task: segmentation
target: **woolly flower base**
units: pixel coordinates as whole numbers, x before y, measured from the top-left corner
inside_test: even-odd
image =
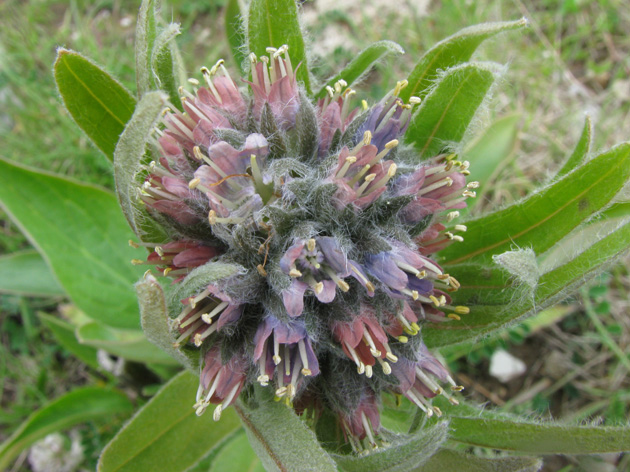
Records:
[[[351,105],[355,93],[341,80],[315,105],[301,92],[286,46],[268,50],[269,57],[250,56],[252,76],[245,96],[220,61],[211,69],[201,69],[206,86],[191,78],[194,94],[181,89],[183,111],[165,110],[156,134],[161,156],[143,170],[144,182],[138,190],[138,198],[171,238],[168,243],[147,246],[153,251],[143,263],[173,279],[174,294],[170,309],[177,348],[197,350],[202,358],[199,389],[194,407],[200,416],[210,404],[216,404],[214,418],[237,399],[242,390],[255,382],[274,391],[277,399],[316,420],[326,410],[334,412],[348,442],[359,452],[378,445],[380,392],[386,391],[405,396],[430,416],[441,412],[428,401],[440,394],[457,403],[444,389],[460,390],[444,367],[426,348],[420,336],[420,323],[456,320],[469,309],[451,305],[450,293],[460,284],[429,257],[451,242],[461,240],[462,224],[446,230],[477,184],[466,182],[468,163],[455,161],[455,155],[440,155],[419,164],[416,152],[401,145],[415,105],[421,100],[414,96],[405,104],[399,97],[404,81],[372,107]]]

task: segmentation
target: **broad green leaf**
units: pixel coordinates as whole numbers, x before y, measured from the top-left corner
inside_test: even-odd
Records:
[[[259,472],[266,472],[260,460],[256,455],[251,446],[245,432],[241,431],[224,446],[218,453],[212,462],[208,472],[221,472],[236,471]]]
[[[132,116],[135,106],[135,99],[122,85],[99,67],[86,58],[75,52],[59,47],[54,67],[54,75],[57,86],[65,106],[76,123],[105,155],[112,161],[116,144],[127,122]]]
[[[541,468],[542,462],[540,459],[527,457],[508,457],[488,458],[480,457],[470,454],[466,454],[452,450],[446,449],[442,449],[435,454],[423,465],[413,472],[442,472],[446,471],[469,472],[536,472]]]
[[[494,64],[478,63],[469,63],[447,70],[441,77],[432,91],[424,100],[412,118],[405,136],[419,151],[419,157],[428,157],[436,155],[453,143],[460,141],[482,102],[487,95],[499,70],[498,66]]]
[[[371,67],[384,57],[390,54],[400,55],[404,53],[403,48],[398,44],[392,41],[384,40],[372,44],[365,49],[355,58],[340,72],[326,82],[316,95],[317,98],[324,98],[327,92],[325,86],[332,86],[338,81],[342,79],[346,81],[349,86],[360,78],[371,69]]]
[[[627,224],[592,245],[569,262],[541,275],[534,293],[525,295],[517,289],[507,287],[505,296],[513,296],[512,302],[506,305],[470,305],[470,313],[462,316],[460,321],[426,324],[423,328],[423,340],[427,346],[435,348],[474,339],[526,317],[564,299],[579,287],[607,268],[630,248],[630,224]],[[500,286],[485,287],[481,285],[476,289],[480,292],[486,290],[501,290]],[[479,293],[480,300],[488,299],[488,294]],[[478,284],[481,276],[471,283]],[[455,304],[459,302],[455,292]]]
[[[283,45],[288,45],[292,64],[294,68],[301,64],[297,73],[297,78],[304,86],[309,94],[311,93],[309,72],[305,50],[304,41],[298,18],[298,10],[295,0],[252,0],[249,7],[248,28],[249,50],[259,56],[267,55],[266,48],[270,47],[279,48]]]
[[[181,97],[178,90],[179,84],[179,77],[178,65],[174,59],[174,55],[172,50],[172,46],[177,35],[181,33],[179,24],[171,23],[161,31],[155,42],[151,58],[152,73],[154,77],[156,88],[167,92],[169,97],[170,103],[182,111]]]
[[[244,62],[246,58],[243,48],[247,42],[245,34],[245,30],[244,19],[239,0],[228,0],[225,10],[225,27],[227,39],[235,62],[241,72],[244,73]]]
[[[154,89],[154,80],[152,72],[152,53],[158,32],[158,16],[160,0],[142,0],[138,15],[135,34],[136,83],[137,85],[137,93],[140,98],[148,91]]]
[[[446,440],[448,432],[448,422],[441,422],[434,426],[423,429],[411,436],[397,436],[388,440],[392,445],[375,450],[365,456],[332,454],[332,456],[343,471],[348,472],[407,472],[420,466],[437,451],[441,444]]]
[[[250,406],[240,399],[234,407],[242,422],[252,446],[261,460],[264,467],[268,472],[277,471],[295,471],[307,469],[312,472],[333,472],[338,470],[330,457],[319,444],[312,430],[288,407],[282,403],[273,401],[272,395],[265,389],[255,387],[258,403],[257,407]]]
[[[102,324],[96,322],[92,322],[80,326],[76,331],[76,335],[80,343],[97,348],[102,349],[111,354],[130,360],[140,362],[173,365],[177,365],[177,362],[159,348],[147,341],[142,331],[138,330],[116,330]]]
[[[199,379],[188,372],[182,372],[170,381],[128,422],[105,448],[99,460],[97,472],[108,472],[165,471],[172,472],[185,471],[196,463],[241,427],[238,418],[232,408],[225,410],[219,422],[214,422],[211,414],[207,413],[198,418],[192,406],[195,400]]]
[[[32,296],[57,297],[63,297],[65,293],[41,255],[36,250],[26,250],[9,254],[0,257],[0,293],[5,293]]]
[[[178,349],[173,346],[174,338],[170,325],[170,320],[168,316],[168,309],[163,290],[157,280],[151,274],[145,274],[144,278],[136,284],[135,288],[139,301],[142,327],[146,336],[149,341],[190,370],[195,373],[199,371],[199,352],[195,350],[191,352],[186,351],[182,348]]]
[[[79,424],[94,420],[106,419],[111,421],[113,416],[131,413],[133,406],[126,396],[116,391],[93,387],[85,387],[77,389],[54,400],[32,414],[0,447],[0,470],[9,470],[9,465],[21,452],[38,440],[53,432],[63,430]]]
[[[145,155],[147,143],[154,128],[158,122],[160,115],[167,103],[167,96],[161,92],[147,92],[140,101],[133,116],[121,136],[114,154],[114,173],[118,198],[122,210],[129,224],[135,233],[144,241],[161,242],[165,239],[165,235],[152,218],[148,217],[145,209],[138,202],[136,193],[139,185],[137,181],[138,175],[146,161]]]
[[[621,144],[597,157],[540,191],[504,209],[466,222],[467,230],[464,243],[453,244],[440,253],[444,259],[444,264],[451,265],[468,261],[487,262],[493,254],[505,252],[513,246],[532,248],[536,254],[540,254],[551,247],[574,228],[608,203],[627,181],[630,174],[630,144]]]
[[[574,150],[557,174],[556,178],[562,177],[564,175],[569,173],[583,163],[588,156],[591,147],[593,135],[593,128],[592,121],[589,115],[586,115],[584,127],[579,140]]]
[[[479,45],[487,39],[503,32],[519,29],[527,26],[528,22],[524,18],[518,21],[481,24],[463,29],[454,35],[438,43],[425,53],[408,77],[409,86],[401,92],[400,97],[407,102],[411,96],[417,96],[424,97],[428,89],[439,74],[439,71],[445,70],[468,61]]]
[[[57,342],[65,349],[89,366],[97,370],[101,370],[97,359],[97,349],[80,343],[76,337],[75,330],[75,326],[55,316],[40,312],[38,315],[40,319],[47,328],[51,330]]]
[[[468,160],[471,164],[470,170],[472,179],[481,183],[477,191],[477,197],[474,201],[468,200],[469,207],[483,201],[484,196],[491,188],[490,186],[505,166],[509,163],[517,145],[517,124],[519,120],[519,115],[512,114],[497,120],[478,137],[467,145],[461,156],[461,160]]]
[[[139,251],[128,246],[128,241],[133,235],[126,224],[114,195],[100,188],[49,174],[31,170],[0,159],[0,201],[11,218],[45,258],[60,283],[74,303],[92,319],[119,328],[140,328],[137,303],[132,286],[142,273],[142,269],[131,264],[131,259],[139,257]]]

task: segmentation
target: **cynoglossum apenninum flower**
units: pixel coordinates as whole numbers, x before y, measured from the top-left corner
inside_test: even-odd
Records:
[[[404,134],[419,99],[413,96],[406,104],[398,97],[406,82],[402,81],[377,104],[353,106],[356,94],[341,80],[328,89],[328,95],[316,104],[309,101],[298,85],[287,47],[268,48],[268,57],[251,56],[250,80],[235,83],[220,60],[212,69],[202,68],[204,85],[192,78],[193,93],[181,88],[183,110],[167,109],[156,133],[161,156],[144,170],[147,176],[137,195],[154,218],[163,225],[172,239],[156,246],[146,261],[179,287],[171,304],[175,345],[197,347],[203,362],[195,408],[198,415],[215,403],[214,419],[235,400],[244,388],[257,381],[299,412],[335,411],[348,441],[358,451],[378,445],[379,399],[383,390],[405,396],[429,415],[441,413],[428,401],[439,393],[456,402],[444,389],[460,390],[442,364],[425,348],[420,334],[421,323],[457,320],[469,310],[452,304],[449,294],[460,286],[430,256],[461,236],[467,228],[452,223],[468,197],[474,197],[475,181],[467,184],[468,164],[446,154],[419,163],[414,151],[404,146]],[[187,283],[194,274],[211,268],[218,261],[240,267],[236,274],[200,286]]]

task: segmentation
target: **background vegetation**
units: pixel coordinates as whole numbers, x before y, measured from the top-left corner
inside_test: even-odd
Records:
[[[407,55],[382,63],[364,82],[359,91],[367,98],[380,96],[408,71],[420,54],[441,39],[470,24],[527,17],[532,25],[524,34],[508,34],[486,44],[476,57],[510,63],[492,102],[476,129],[481,133],[494,123],[481,142],[470,141],[478,152],[496,153],[501,162],[499,171],[493,175],[491,189],[472,211],[518,199],[554,173],[576,144],[586,111],[595,121],[594,152],[628,139],[630,120],[630,13],[623,0],[517,0],[361,2],[317,0],[304,2],[303,9],[319,78],[325,78],[356,55],[367,44],[382,39],[391,39],[403,45]],[[577,297],[502,335],[476,345],[442,353],[473,400],[495,404],[509,411],[559,419],[569,424],[584,421],[614,425],[628,420],[630,397],[630,326],[628,289],[630,281],[626,265],[618,265]],[[138,1],[104,1],[6,0],[0,4],[0,154],[15,161],[112,188],[111,168],[102,154],[91,145],[61,106],[50,71],[58,45],[79,51],[93,59],[135,91],[133,44]],[[114,374],[90,367],[59,346],[38,313],[73,317],[73,310],[61,296],[34,298],[7,290],[0,297],[0,442],[12,433],[29,414],[50,399],[78,385],[107,384]],[[191,76],[202,66],[230,56],[223,29],[223,0],[171,0],[164,7],[166,16],[183,24],[179,44]],[[629,457],[546,458],[544,470],[628,470],[630,458]],[[504,348],[527,363],[527,373],[504,384],[488,375],[489,358],[497,348]],[[77,431],[86,451],[84,467],[92,470],[99,452],[117,428],[93,422]],[[0,213],[0,253],[6,256],[29,247],[27,241],[5,215]],[[148,377],[137,383],[129,373],[122,373],[124,385],[140,403],[152,393],[146,386],[159,380],[153,373],[140,372]],[[30,470],[24,453],[12,470]],[[0,260],[0,288],[10,274],[2,273]]]

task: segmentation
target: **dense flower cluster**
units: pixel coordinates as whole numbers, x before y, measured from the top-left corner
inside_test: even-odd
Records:
[[[474,197],[475,181],[467,184],[468,164],[446,154],[422,161],[401,143],[419,98],[413,96],[406,104],[398,97],[406,82],[402,81],[375,106],[351,106],[355,92],[342,80],[327,89],[327,96],[313,105],[298,84],[286,46],[268,49],[268,57],[251,56],[251,81],[236,84],[220,60],[212,69],[202,69],[205,86],[190,78],[194,93],[181,88],[183,110],[167,109],[156,132],[160,158],[143,170],[145,179],[137,194],[150,215],[165,227],[172,240],[153,247],[146,262],[174,281],[176,298],[171,307],[176,346],[198,349],[203,361],[195,409],[199,415],[211,404],[216,404],[215,419],[253,382],[274,390],[275,396],[300,412],[334,411],[347,439],[357,452],[376,445],[379,429],[379,400],[381,391],[404,395],[429,415],[441,413],[429,400],[440,393],[456,403],[443,387],[461,390],[438,360],[425,348],[420,335],[421,323],[457,320],[469,310],[451,304],[450,294],[460,284],[429,257],[466,231],[463,225],[450,225],[469,197]],[[214,267],[223,267],[219,276]]]

